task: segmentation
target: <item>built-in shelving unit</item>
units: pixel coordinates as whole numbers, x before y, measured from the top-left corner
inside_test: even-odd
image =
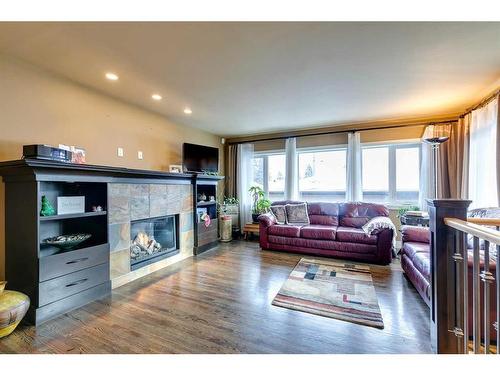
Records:
[[[217,196],[217,188],[218,182],[224,177],[218,176],[197,175],[195,179],[193,196],[194,200],[194,206],[196,207],[194,220],[195,224],[195,242],[194,251],[195,255],[199,254],[214,247],[218,244],[218,227]],[[210,217],[211,221],[208,227],[199,218],[200,210],[207,213]],[[204,201],[200,200],[203,196],[206,200]],[[215,200],[209,200],[211,196]]]
[[[218,239],[217,206],[217,184],[224,177],[189,174],[180,174],[92,165],[82,165],[34,159],[0,162],[0,174],[5,184],[5,212],[6,276],[11,289],[20,291],[29,296],[31,303],[26,319],[36,325],[108,294],[111,290],[110,273],[110,248],[108,234],[109,223],[108,190],[111,183],[124,183],[151,184],[160,183],[193,185],[193,255],[198,254],[217,245]],[[57,197],[84,196],[85,206],[81,213],[40,216],[42,195],[46,197],[53,207],[57,208]],[[92,236],[73,248],[64,250],[46,243],[47,238],[84,232]],[[208,227],[197,222],[196,210],[204,208],[213,220]],[[198,191],[208,197],[208,201],[198,202]],[[93,208],[99,206],[103,209],[94,212]],[[215,201],[210,201],[210,196],[215,197]]]

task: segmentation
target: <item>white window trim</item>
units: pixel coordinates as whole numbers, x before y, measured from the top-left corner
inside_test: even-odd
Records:
[[[419,201],[407,201],[397,200],[396,179],[396,149],[413,148],[417,148],[419,152],[419,166],[421,159],[421,139],[413,139],[411,140],[400,141],[378,142],[369,142],[360,144],[362,149],[388,147],[389,156],[388,154],[389,169],[388,173],[389,183],[389,194],[388,201],[384,202],[385,204],[398,207],[407,203],[415,204]]]

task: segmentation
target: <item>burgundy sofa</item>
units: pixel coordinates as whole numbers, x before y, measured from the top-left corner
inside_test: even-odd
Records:
[[[351,203],[307,203],[310,225],[279,225],[271,213],[259,216],[260,228],[260,245],[262,249],[293,252],[341,258],[380,264],[389,264],[392,259],[392,243],[393,233],[392,229],[383,229],[368,235],[360,228],[371,219],[378,216],[389,216],[389,211],[384,205],[358,202]],[[303,203],[294,201],[278,201],[272,205],[283,205],[289,203]]]
[[[401,266],[407,277],[414,286],[427,305],[430,306],[430,233],[429,228],[425,227],[407,226],[401,226],[402,235]],[[472,271],[473,259],[471,246],[469,242],[469,250],[468,265],[469,269],[468,274],[469,299],[468,301],[469,311],[472,311]],[[496,320],[496,290],[494,282],[490,288],[491,293],[490,304],[490,308],[491,324]],[[494,275],[496,271],[496,265],[494,260],[490,258],[490,271]],[[483,283],[480,281],[481,293],[481,316],[483,316],[482,306],[483,304]],[[472,332],[472,312],[469,316],[469,332]],[[496,340],[496,332],[491,326],[491,339]],[[481,257],[480,268],[482,271],[484,264],[484,260],[482,256],[483,250],[481,250]]]

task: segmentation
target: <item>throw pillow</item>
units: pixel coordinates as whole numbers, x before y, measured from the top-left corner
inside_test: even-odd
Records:
[[[286,224],[286,213],[285,206],[283,205],[274,205],[276,206],[271,206],[270,209],[273,216],[275,217],[277,224]]]
[[[307,203],[301,203],[299,204],[289,204],[285,205],[287,220],[287,224],[294,225],[309,225],[310,222],[307,209]]]

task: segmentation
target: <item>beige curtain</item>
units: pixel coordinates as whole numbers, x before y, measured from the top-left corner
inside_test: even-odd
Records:
[[[458,119],[458,122],[450,124],[450,137],[448,141],[442,144],[439,149],[438,162],[438,196],[441,198],[446,198],[467,199],[468,195],[468,179],[469,157],[469,131],[471,115],[468,114]]]
[[[231,144],[227,146],[226,163],[225,189],[225,196],[230,197],[236,197],[237,195],[237,144]]]

